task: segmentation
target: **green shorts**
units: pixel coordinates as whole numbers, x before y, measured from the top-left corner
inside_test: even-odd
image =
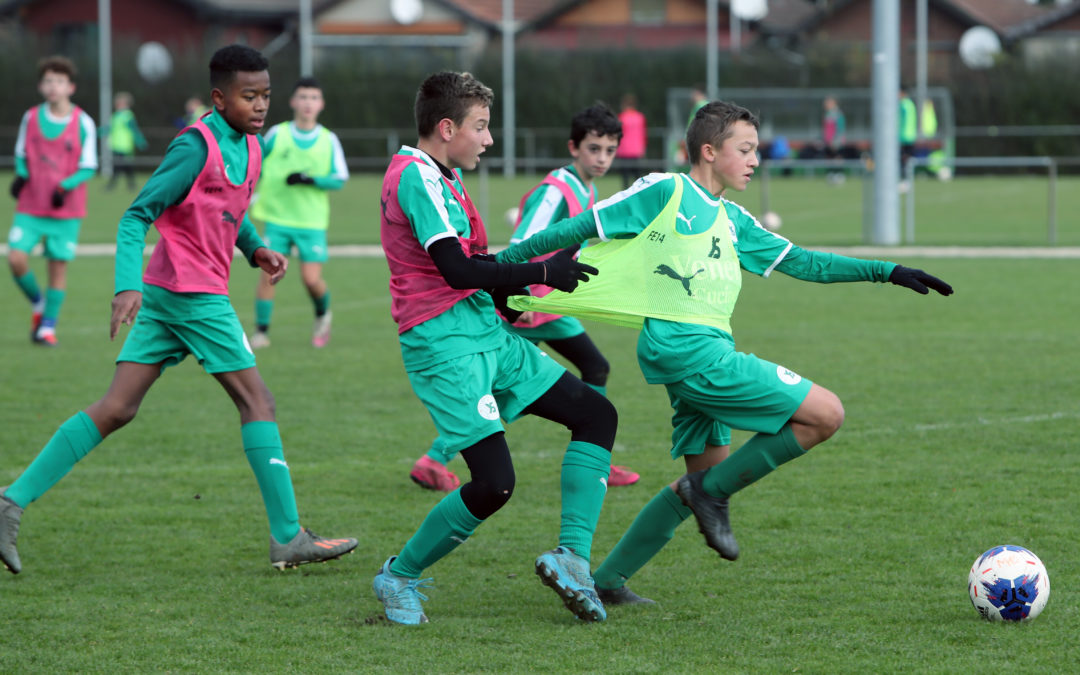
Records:
[[[74,259],[81,222],[79,218],[61,219],[38,216],[16,212],[8,237],[9,248],[29,254],[39,241],[44,240],[44,258],[67,261]]]
[[[536,327],[522,327],[506,324],[506,326],[511,332],[524,338],[535,344],[574,337],[586,332],[579,319],[564,316]]]
[[[561,365],[524,339],[505,331],[505,339],[497,349],[463,356],[437,364],[429,368],[407,373],[414,391],[428,410],[439,436],[444,440],[447,454],[456,453],[504,429],[500,417],[509,422],[521,416],[526,408],[548,391],[566,371]]]
[[[273,224],[268,222],[265,227],[265,244],[273,251],[289,256],[295,248],[301,261],[307,263],[324,263],[328,259],[327,234],[326,229],[297,228]]]
[[[665,384],[674,413],[672,419],[672,458],[701,453],[705,444],[722,445],[730,443],[730,428],[775,434],[790,420],[809,392],[812,382],[783,367],[755,356],[731,350],[725,353],[702,371],[678,382]]]
[[[162,363],[162,369],[178,364],[190,353],[194,356],[207,373],[232,372],[255,367],[255,358],[241,324],[234,310],[228,313],[183,321],[171,321],[153,318],[142,312],[138,314],[116,361],[146,364]]]

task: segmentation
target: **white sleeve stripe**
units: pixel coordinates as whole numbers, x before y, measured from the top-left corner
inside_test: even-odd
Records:
[[[544,190],[541,202],[533,212],[521,239],[527,239],[546,228],[552,223],[555,212],[563,198],[561,192],[553,186],[547,185]]]
[[[78,167],[81,169],[91,169],[95,170],[98,168],[97,137],[96,126],[91,117],[83,110],[80,116],[81,126],[86,138],[86,142],[83,145]]]
[[[775,268],[784,258],[791,249],[793,245],[789,241],[783,251],[763,273],[761,277],[767,278]]]
[[[22,118],[19,128],[15,148],[15,156],[17,157],[26,158],[26,147],[25,149],[27,128],[30,113],[28,110]]]
[[[330,131],[330,136],[332,144],[332,172],[330,177],[344,181],[349,180],[349,173],[342,146],[339,139],[336,134]]]
[[[602,224],[599,217],[599,211],[595,206],[590,210],[592,210],[598,236],[602,241],[608,241],[608,237],[604,233]]]
[[[459,235],[455,232],[451,231],[434,235],[423,243],[423,247],[426,251],[435,242],[443,239],[452,238],[459,238]]]

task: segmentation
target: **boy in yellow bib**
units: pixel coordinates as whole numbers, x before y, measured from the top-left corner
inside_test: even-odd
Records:
[[[651,601],[635,595],[624,583],[671,539],[677,526],[693,513],[708,545],[726,559],[736,560],[739,550],[728,520],[728,497],[832,436],[843,422],[844,410],[836,394],[779,365],[736,350],[729,322],[741,287],[741,269],[766,277],[776,270],[800,279],[814,282],[887,281],[926,294],[929,287],[946,296],[953,292],[948,284],[924,272],[883,261],[870,261],[806,250],[763,228],[745,209],[721,197],[725,190],[744,191],[757,165],[758,119],[746,109],[726,102],[710,102],[697,111],[686,134],[691,168],[689,174],[651,174],[577,217],[565,220],[499,254],[499,262],[517,262],[597,236],[603,242],[583,249],[580,260],[601,272],[571,295],[556,291],[544,297],[513,296],[511,308],[566,314],[639,328],[638,361],[647,382],[665,385],[673,410],[672,457],[684,457],[687,473],[663,489],[643,509],[623,537],[594,574],[597,591],[605,605]],[[753,430],[756,434],[735,453],[730,454],[730,428]]]
[[[317,81],[309,77],[298,81],[289,100],[294,113],[294,121],[279,123],[267,132],[264,142],[266,150],[262,173],[252,208],[252,216],[265,222],[265,240],[268,248],[287,256],[296,248],[301,261],[301,279],[314,305],[315,318],[312,340],[313,347],[322,348],[329,342],[331,326],[330,293],[322,276],[322,267],[328,257],[326,232],[329,224],[329,191],[342,189],[349,176],[342,147],[336,135],[318,123],[317,119],[324,106],[322,91]],[[253,349],[270,346],[269,331],[273,309],[275,290],[267,274],[261,274],[256,294],[256,331],[250,342]]]

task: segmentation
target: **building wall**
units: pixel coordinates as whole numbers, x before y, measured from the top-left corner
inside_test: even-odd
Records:
[[[112,29],[114,40],[158,41],[171,47],[185,48],[205,46],[208,41],[224,43],[242,41],[257,47],[266,43],[278,33],[274,28],[260,25],[209,25],[188,8],[178,3],[161,0],[111,0]],[[19,19],[28,30],[43,36],[55,35],[57,29],[70,24],[85,24],[96,28],[98,22],[97,3],[91,0],[38,0],[21,8]]]

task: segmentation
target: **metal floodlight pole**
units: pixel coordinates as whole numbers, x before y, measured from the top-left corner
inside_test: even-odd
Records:
[[[308,77],[313,75],[313,56],[312,37],[313,29],[311,0],[300,0],[299,23],[300,67],[300,76]]]
[[[916,5],[916,73],[917,139],[922,140],[925,135],[922,112],[927,99],[928,37],[928,0],[917,0]]]
[[[503,0],[502,5],[503,14],[502,25],[503,87],[503,109],[504,113],[503,126],[503,172],[505,177],[513,178],[515,173],[515,89],[514,14],[514,0]]]
[[[900,243],[898,183],[899,179],[898,98],[899,84],[899,27],[900,21],[899,0],[873,0],[872,86],[873,154],[875,167],[874,192],[875,213],[872,243],[879,245],[895,245]]]
[[[111,9],[110,0],[98,0],[99,76],[99,127],[108,124],[112,113],[111,105],[112,101],[111,16]],[[113,162],[108,134],[101,134],[99,141],[99,162],[101,174],[111,178],[113,171]]]
[[[737,54],[741,49],[741,19],[736,15],[735,8],[735,2],[730,2],[729,21],[731,47],[730,49],[733,54]]]
[[[718,0],[707,0],[706,44],[707,84],[707,95],[710,100],[716,100],[718,96],[718,15]]]

